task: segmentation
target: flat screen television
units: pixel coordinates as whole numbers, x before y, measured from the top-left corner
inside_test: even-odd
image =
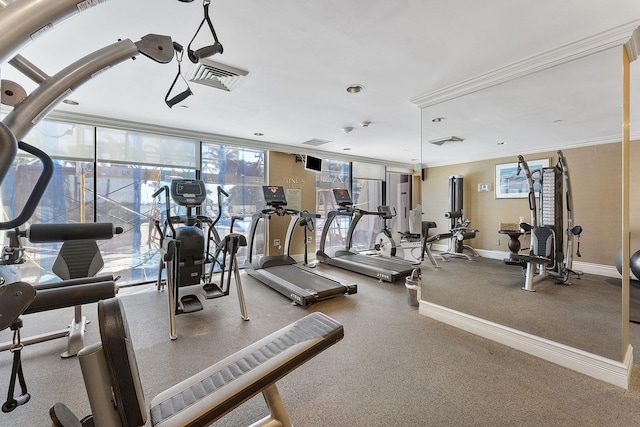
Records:
[[[313,171],[318,173],[322,171],[322,159],[307,155],[306,154],[305,161],[305,167],[303,167],[307,170]]]

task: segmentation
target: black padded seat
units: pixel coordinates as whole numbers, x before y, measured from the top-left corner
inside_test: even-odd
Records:
[[[104,266],[104,262],[97,244],[95,240],[71,240],[64,242],[52,267],[52,271],[63,280],[95,276]]]

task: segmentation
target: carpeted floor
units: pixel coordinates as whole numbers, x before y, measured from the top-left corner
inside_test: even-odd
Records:
[[[306,309],[291,305],[287,299],[242,273],[250,321],[241,320],[235,292],[228,297],[210,301],[203,311],[177,317],[178,341],[169,341],[165,293],[158,293],[153,286],[125,289],[119,295],[127,313],[145,394],[148,400],[161,391],[241,348],[313,311],[321,311],[341,322],[345,328],[345,338],[280,381],[279,388],[293,422],[297,427],[338,426],[513,426],[564,425],[571,426],[637,425],[640,412],[640,387],[627,391],[420,316],[417,309],[407,304],[407,294],[404,283],[388,284],[340,270],[321,267],[358,283],[358,294],[321,302]],[[49,426],[47,408],[58,400],[64,402],[80,416],[90,412],[77,360],[58,357],[64,349],[63,339],[26,347],[23,351],[24,371],[32,397],[30,402],[8,414],[0,414],[0,426]],[[72,316],[72,308],[24,316],[24,336],[64,327]],[[214,424],[222,427],[248,425],[266,415],[265,403],[258,395]],[[425,293],[430,295],[432,280],[443,285],[447,277],[455,281],[454,270],[479,268],[486,260],[471,264],[461,261],[443,264],[441,271],[426,271]],[[12,355],[0,352],[0,393],[6,393]],[[518,290],[520,297],[505,289],[503,308],[520,298],[547,298],[541,288],[533,294]],[[85,343],[98,340],[97,324],[88,325]],[[484,290],[478,293],[498,302],[501,292]],[[513,288],[519,287],[518,272],[505,270],[502,274],[513,275]],[[87,305],[84,310],[89,318],[95,319],[95,305]],[[553,289],[559,292],[580,291],[580,285]],[[498,281],[502,266],[496,263],[494,280]],[[2,342],[11,338],[7,330],[0,334]],[[551,319],[555,326],[570,322]],[[463,300],[473,300],[475,296],[467,293]],[[571,298],[560,296],[566,306]],[[631,324],[635,335],[640,325]],[[476,305],[487,305],[486,301],[476,301]]]
[[[479,258],[470,261],[460,258],[450,258],[449,262],[439,262],[441,268],[435,268],[426,262],[423,268],[424,300],[536,335],[615,360],[622,361],[622,343],[621,280],[587,274],[571,280],[571,285],[556,285],[553,280],[544,280],[534,286],[535,293],[521,290],[525,280],[521,266],[506,265],[502,260]]]

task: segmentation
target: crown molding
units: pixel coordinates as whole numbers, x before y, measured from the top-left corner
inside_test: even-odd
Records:
[[[636,20],[611,29],[533,56],[528,57],[508,65],[449,86],[414,97],[410,101],[420,108],[428,107],[528,75],[546,69],[600,52],[618,46],[627,46],[632,44],[635,54],[640,53],[640,35],[638,31],[640,20]]]
[[[625,48],[630,61],[631,62],[635,61],[638,57],[640,53],[640,27],[637,27],[633,32],[630,38],[625,44]]]

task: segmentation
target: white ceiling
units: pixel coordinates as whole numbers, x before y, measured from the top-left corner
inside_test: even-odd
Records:
[[[620,49],[608,51],[485,90],[426,106],[424,127],[418,105],[440,90],[455,87],[485,74],[585,40],[640,19],[640,3],[636,0],[483,0],[348,0],[211,0],[211,17],[225,52],[209,59],[250,72],[233,91],[229,92],[191,83],[194,95],[170,110],[163,101],[177,70],[176,61],[162,66],[142,56],[117,66],[77,89],[71,96],[80,106],[59,105],[58,111],[142,123],[249,140],[288,152],[320,154],[330,157],[356,156],[409,165],[421,162],[432,165],[506,156],[604,141],[619,133]],[[203,4],[198,0],[186,4],[177,0],[111,0],[76,16],[40,37],[19,53],[51,76],[79,58],[125,37],[135,42],[148,33],[168,35],[186,47],[202,20]],[[29,92],[36,86],[7,64],[2,66],[0,77],[21,83]],[[466,141],[440,147],[420,142],[455,135]],[[300,144],[313,138],[333,141],[314,150]],[[205,27],[193,44],[197,48],[212,43]],[[350,95],[345,89],[352,84],[363,84],[365,91]],[[569,82],[584,84],[561,96]],[[193,65],[184,57],[183,69],[187,75]],[[430,123],[432,117],[447,117],[443,123]],[[349,126],[355,129],[346,135],[340,129]],[[364,120],[372,123],[367,129],[359,126]],[[580,78],[567,68],[581,71]],[[600,122],[606,116],[607,127]]]

